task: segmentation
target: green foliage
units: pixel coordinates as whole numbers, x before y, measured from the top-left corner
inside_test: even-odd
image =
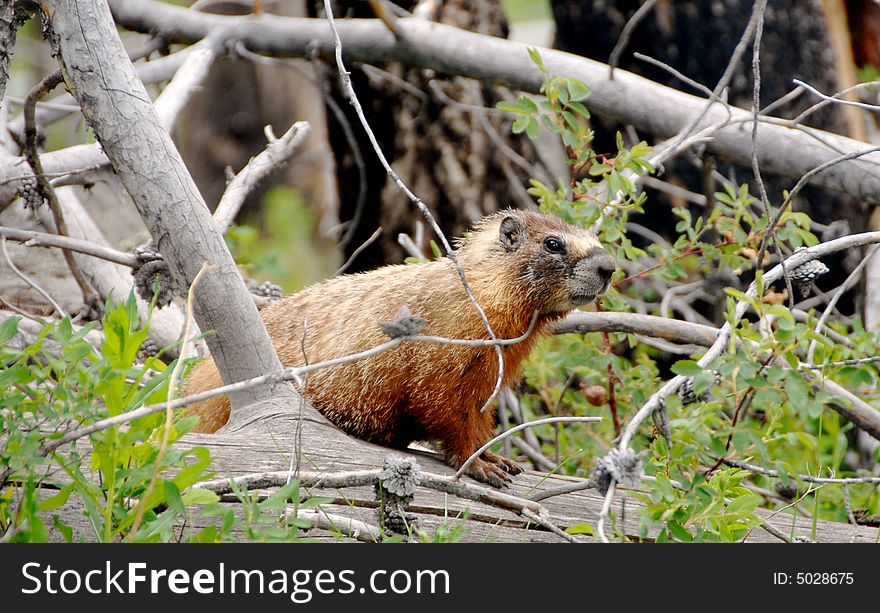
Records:
[[[812,341],[816,342],[815,362],[820,364],[875,355],[879,336],[867,333],[859,320],[831,325],[853,342],[849,348],[814,332],[815,317],[799,322],[764,286],[758,272],[759,297],[751,300],[737,288],[727,287],[726,320],[733,321],[734,302],[745,299],[758,317],[772,317],[773,334],[761,334],[751,320],[737,322],[736,334],[741,346],[724,354],[706,371],[693,358],[674,360],[628,334],[609,334],[607,341],[599,334],[550,338],[540,341],[524,369],[521,404],[527,420],[551,414],[602,415],[607,419],[587,427],[535,428],[546,456],[557,459],[565,473],[587,475],[595,459],[605,454],[616,438],[611,416],[611,385],[623,423],[674,373],[693,378],[694,394],[708,393],[707,400],[684,406],[676,396],[667,399],[672,445],[646,425],[633,442],[634,449],[647,449],[645,493],[638,494],[646,505],[641,511],[641,538],[653,527],[660,541],[737,541],[758,524],[756,509],[785,507],[784,497],[762,497],[749,488],[782,489],[813,497],[796,505],[829,520],[847,521],[841,486],[827,486],[813,493],[797,474],[854,475],[847,456],[849,423],[827,408],[828,402],[846,403],[819,390],[798,366]],[[541,103],[525,98],[497,105],[514,115],[513,131],[536,138],[541,128],[559,137],[566,149],[571,179],[552,188],[533,180],[531,191],[543,210],[594,230],[619,264],[611,289],[603,300],[606,310],[633,311],[636,304],[659,315],[662,298],[668,290],[722,270],[735,276],[754,269],[757,251],[770,222],[746,186],[721,185],[710,211],[673,206],[676,236],[669,243],[638,248],[627,238],[629,215],[648,206],[633,179],[650,171],[649,150],[643,142],[627,148],[618,134],[616,154],[600,155],[593,151],[584,102],[590,90],[577,80],[550,75],[536,51],[531,51],[532,59],[545,76]],[[775,230],[779,241],[789,250],[817,244],[808,215],[785,209]],[[877,397],[877,364],[829,367],[823,374],[850,388]],[[850,486],[853,506],[877,514],[879,493],[870,484]],[[748,461],[779,471],[780,478],[767,478],[717,463],[721,456]],[[584,392],[597,386],[606,391],[604,398],[589,394]],[[716,370],[722,383],[715,386]]]
[[[148,405],[166,401],[173,366],[149,356],[142,365],[137,360],[138,351],[149,331],[139,323],[136,301],[132,293],[123,304],[107,304],[102,324],[103,341],[98,349],[88,342],[86,335],[98,326],[92,322],[76,331],[68,318],[43,326],[35,342],[19,350],[12,344],[21,318],[12,317],[0,323],[0,426],[5,435],[0,444],[0,473],[9,473],[0,490],[0,532],[19,542],[48,541],[51,531],[67,540],[164,542],[175,541],[209,542],[231,540],[238,530],[248,539],[266,541],[295,541],[300,529],[308,527],[302,520],[288,519],[284,509],[289,502],[308,508],[326,501],[314,497],[301,501],[297,481],[261,502],[241,492],[246,521],[237,520],[230,508],[220,506],[217,494],[191,486],[211,476],[208,448],[168,446],[158,464],[167,415],[161,412],[102,429],[74,441],[68,447],[47,453],[44,445],[77,428]],[[66,524],[58,510],[71,504],[82,509],[89,535]],[[195,425],[197,419],[176,415],[168,438],[172,444]],[[146,512],[136,533],[132,535],[138,504],[145,497]],[[155,473],[159,477],[149,495],[148,486]],[[191,527],[196,517],[204,527],[197,530]]]
[[[470,532],[467,522],[469,514],[465,511],[461,516],[453,520],[447,517],[433,532],[419,531],[417,535],[419,543],[454,543],[463,542]]]

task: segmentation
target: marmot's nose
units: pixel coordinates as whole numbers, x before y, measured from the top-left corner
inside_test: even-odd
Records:
[[[609,282],[616,269],[616,264],[612,257],[604,251],[597,259],[595,265],[597,274],[602,278],[605,283]]]
[[[593,272],[603,283],[607,284],[611,278],[616,269],[616,264],[614,260],[605,250],[600,247],[596,247],[590,251],[584,261],[587,264],[587,268]]]

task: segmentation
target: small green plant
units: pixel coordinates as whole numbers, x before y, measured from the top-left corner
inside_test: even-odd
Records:
[[[167,398],[171,367],[153,356],[138,365],[137,352],[147,336],[147,328],[140,327],[136,301],[133,295],[119,305],[107,303],[102,323],[103,339],[98,349],[85,338],[96,327],[93,322],[76,331],[68,318],[44,326],[33,343],[19,350],[7,344],[16,335],[20,317],[7,318],[0,328],[0,420],[5,436],[0,453],[0,469],[8,474],[0,499],[0,525],[5,533],[12,529],[15,541],[46,541],[46,517],[50,517],[56,530],[70,540],[74,531],[53,511],[75,499],[82,509],[95,540],[107,542],[129,537],[138,540],[170,540],[175,523],[187,519],[187,505],[209,502],[209,492],[180,493],[205,475],[210,457],[205,448],[168,449],[160,466],[155,466],[165,415],[156,414],[94,432],[86,438],[72,441],[67,449],[45,452],[44,445],[72,430]],[[136,505],[155,471],[162,473],[175,468],[175,476],[160,480],[145,504],[148,511],[137,535],[129,535]],[[176,419],[171,434],[172,442],[193,426],[195,419]]]
[[[212,476],[208,448],[173,445],[198,422],[182,413],[175,415],[167,448],[161,453],[166,417],[164,411],[98,430],[54,451],[46,446],[72,430],[148,405],[160,404],[167,400],[170,377],[176,362],[167,365],[155,356],[138,362],[138,352],[149,331],[140,325],[134,294],[121,304],[108,303],[100,328],[104,337],[96,348],[88,335],[99,328],[94,322],[75,330],[68,318],[43,326],[34,342],[19,350],[13,344],[21,318],[12,316],[0,324],[0,424],[5,435],[0,442],[0,518],[0,532],[16,542],[42,542],[49,539],[51,530],[67,540],[161,542],[218,542],[243,537],[255,541],[294,541],[310,523],[296,518],[296,509],[318,506],[328,500],[303,495],[296,480],[262,501],[250,492],[236,491],[244,512],[243,521],[211,491],[191,486]],[[90,533],[79,532],[65,522],[71,504],[81,508]],[[139,504],[147,509],[135,532]],[[159,476],[153,489],[148,487],[155,474]]]

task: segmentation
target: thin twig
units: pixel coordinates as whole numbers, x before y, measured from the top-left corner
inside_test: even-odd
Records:
[[[763,16],[763,11],[759,12],[759,3],[766,3],[766,0],[755,0],[749,22],[733,52],[724,73],[704,105],[700,113],[691,120],[679,134],[670,149],[675,150],[688,139],[693,131],[699,124],[713,106],[720,98],[721,94],[728,85],[733,76],[758,24],[758,20]]]
[[[860,151],[847,153],[834,158],[823,163],[803,175],[790,192],[778,210],[765,232],[771,231],[779,222],[782,216],[797,195],[808,183],[810,178],[824,171],[833,166],[843,162],[859,158],[875,152],[880,151],[880,146],[870,148]]]
[[[97,243],[54,234],[17,229],[4,226],[0,226],[0,236],[24,243],[25,246],[48,247],[57,247],[96,257],[131,268],[136,268],[141,262],[135,255],[116,250]]]
[[[848,484],[880,484],[880,477],[815,477],[811,475],[795,474],[789,474],[789,476],[803,482],[819,484],[837,484],[841,485]],[[764,468],[760,466],[742,461],[726,458],[721,461],[728,466],[745,470],[758,474],[774,478],[781,478],[777,470]]]
[[[362,252],[371,244],[380,237],[383,229],[383,227],[379,226],[368,239],[367,239],[353,251],[351,255],[343,265],[333,273],[333,277],[337,276],[345,272],[350,266],[361,252]]]
[[[35,123],[35,103],[42,98],[63,81],[63,76],[60,69],[45,77],[29,92],[25,101],[23,112],[25,127],[25,135],[24,150],[27,161],[36,178],[40,194],[46,198],[53,216],[57,233],[63,236],[70,236],[64,217],[61,205],[52,186],[44,175],[41,161],[37,148],[37,129]],[[99,305],[98,295],[85,278],[72,252],[63,248],[62,253],[71,272],[82,293],[84,303],[88,309]]]
[[[362,542],[373,543],[382,541],[382,530],[377,526],[357,519],[342,515],[328,513],[320,509],[301,509],[286,511],[287,516],[312,522],[314,528],[336,532]]]
[[[266,127],[267,144],[263,151],[249,161],[242,170],[237,173],[227,186],[213,215],[214,220],[221,234],[225,234],[250,193],[266,179],[271,173],[287,164],[297,152],[309,132],[309,124],[303,120],[295,123],[279,138],[275,138],[269,126]]]
[[[797,98],[803,93],[804,89],[800,85],[762,108],[760,114],[764,116],[768,115],[773,111],[782,106],[791,102]]]
[[[843,484],[844,498],[844,504],[848,519],[854,528],[852,537],[851,538],[851,542],[855,542],[857,538],[859,529],[859,525],[852,510],[851,498],[849,484],[845,483]]]
[[[6,244],[6,236],[0,233],[0,246],[2,246],[2,251],[8,265],[14,274],[35,290],[45,298],[53,308],[58,316],[62,318],[67,317],[67,315],[63,308],[44,290],[30,278],[22,273],[14,263],[9,255]]]
[[[616,484],[616,482],[612,479],[605,496],[602,507],[599,514],[597,525],[597,531],[603,543],[611,543],[605,533],[605,523],[608,517],[613,500]]]
[[[324,0],[325,13],[333,35],[336,61],[343,86],[374,149],[388,175],[417,207],[437,235],[458,273],[468,297],[475,307],[491,340],[496,340],[496,336],[484,311],[474,295],[456,255],[434,217],[423,201],[414,194],[399,177],[385,157],[367,120],[351,83],[350,74],[346,69],[343,61],[342,44],[332,12],[331,0]],[[484,412],[495,399],[501,387],[504,371],[504,362],[502,348],[496,345],[495,349],[499,367],[495,387],[479,411]]]
[[[359,224],[366,201],[367,191],[367,171],[361,150],[351,126],[345,114],[328,90],[325,79],[318,78],[305,72],[289,61],[258,54],[249,50],[242,41],[237,41],[235,45],[235,51],[242,57],[256,63],[274,66],[280,66],[292,72],[315,88],[322,97],[323,101],[330,110],[341,128],[350,150],[359,175],[358,192],[352,217],[347,223],[345,234],[339,239],[338,248],[343,251],[352,239]],[[316,75],[324,67],[316,50],[309,55]]]
[[[816,324],[814,331],[819,335],[826,321],[842,295],[852,287],[858,280],[863,270],[880,248],[880,245],[874,245],[862,260],[848,276],[846,280],[838,288],[822,313]],[[816,339],[813,339],[809,346],[806,359],[807,363],[812,364],[817,343]]]
[[[527,441],[521,438],[512,438],[510,442],[530,460],[537,470],[541,470],[546,472],[550,472],[556,468],[556,464],[536,449]]]
[[[820,364],[802,364],[801,369],[819,370],[841,366],[854,365],[858,365],[870,363],[874,363],[880,361],[880,356],[873,356],[869,357],[836,361]]]
[[[618,64],[621,55],[629,43],[632,33],[643,19],[654,7],[658,0],[648,0],[643,3],[626,23],[609,57],[609,80],[613,80],[614,71]]]
[[[540,525],[558,536],[571,543],[578,543],[582,542],[577,539],[572,535],[566,532],[551,522],[534,513],[527,509],[524,509],[519,513],[524,517]]]
[[[751,141],[751,164],[754,178],[759,190],[760,199],[767,221],[771,219],[770,203],[762,176],[758,159],[758,131],[759,123],[761,82],[760,53],[767,0],[757,0],[755,7],[758,17],[753,46],[752,68],[753,74],[752,122]],[[780,260],[784,260],[775,231],[775,226],[770,225],[762,238],[761,246],[759,249],[756,266],[760,269],[764,269],[763,256],[767,245],[772,243]],[[783,262],[783,274],[788,292],[789,307],[794,307],[794,293],[790,279]]]
[[[587,417],[581,416],[556,416],[554,417],[543,418],[521,424],[514,427],[504,432],[493,438],[478,449],[464,462],[455,474],[453,479],[459,479],[476,459],[495,444],[524,429],[552,423],[589,423],[601,421],[602,417],[591,416]]]
[[[684,83],[708,96],[712,96],[712,90],[703,84],[698,82],[679,71],[670,65],[660,60],[644,54],[637,52],[633,54],[634,58],[644,61],[667,72]]]
[[[169,379],[166,406],[166,419],[164,425],[162,439],[155,459],[153,463],[153,472],[149,483],[138,504],[135,517],[126,540],[130,541],[135,538],[147,510],[147,503],[158,480],[159,474],[164,457],[170,442],[174,413],[171,403],[177,392],[178,382],[186,359],[192,351],[194,337],[192,336],[194,292],[203,274],[214,266],[204,263],[192,281],[188,292],[186,304],[186,314],[179,357],[172,371]]]
[[[807,83],[798,79],[793,79],[794,83],[821,98],[822,102],[816,104],[805,110],[795,118],[791,120],[792,124],[800,123],[809,115],[823,107],[833,103],[857,107],[873,111],[880,111],[880,106],[841,98],[847,94],[857,90],[880,85],[880,81],[872,81],[857,84],[840,91],[831,96],[826,95]]]
[[[368,0],[368,3],[376,16],[376,17],[380,19],[396,37],[401,37],[403,35],[397,22],[397,17],[390,8],[385,0]],[[329,11],[330,9],[325,6],[326,10]]]

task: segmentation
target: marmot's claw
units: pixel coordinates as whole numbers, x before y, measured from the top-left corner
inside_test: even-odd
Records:
[[[505,457],[489,452],[484,452],[481,456],[472,463],[468,471],[468,475],[479,481],[493,486],[497,488],[504,488],[509,486],[508,484],[512,482],[511,476],[518,475],[524,471],[519,464]]]
[[[496,464],[488,462],[482,459],[476,459],[467,470],[467,474],[476,480],[490,485],[497,488],[504,488],[508,487],[511,480],[506,471]]]
[[[486,461],[498,466],[510,475],[518,475],[524,471],[518,463],[508,458],[489,452],[484,452],[483,457]]]

